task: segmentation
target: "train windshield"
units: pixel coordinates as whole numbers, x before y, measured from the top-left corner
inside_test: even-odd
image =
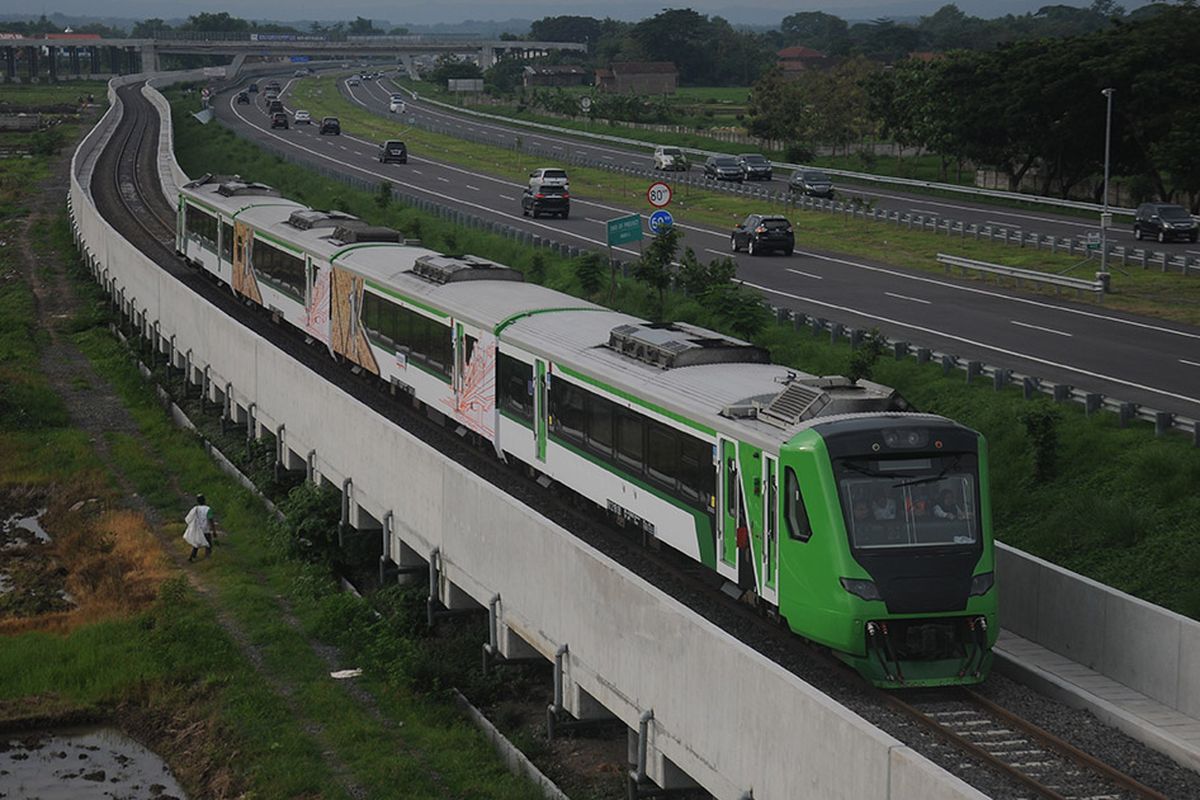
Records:
[[[835,469],[843,512],[852,547],[860,549],[973,546],[980,540],[977,482],[977,455],[963,454],[897,458],[844,458],[835,460]]]

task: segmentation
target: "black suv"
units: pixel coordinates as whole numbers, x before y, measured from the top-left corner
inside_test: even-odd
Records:
[[[251,100],[247,91],[243,91],[238,93],[236,97],[236,104],[250,104]]]
[[[337,117],[328,116],[323,118],[319,130],[319,135],[340,135],[340,122]]]
[[[543,184],[525,189],[521,198],[522,214],[536,218],[543,213],[556,214],[565,220],[569,217],[570,207],[570,200],[568,191],[564,186]]]
[[[282,101],[273,99],[268,102],[268,108],[267,110],[268,114],[284,113],[284,109]]]
[[[789,186],[791,191],[814,196],[832,198],[834,193],[832,181],[828,175],[818,170],[798,170],[790,177]]]
[[[1144,203],[1137,208],[1133,225],[1134,239],[1141,240],[1147,236],[1155,237],[1160,243],[1175,239],[1185,239],[1193,243],[1197,242],[1200,228],[1185,208],[1176,204],[1154,203]]]
[[[794,250],[794,234],[791,224],[785,217],[772,215],[751,214],[731,232],[730,247],[735,254],[745,246],[751,256],[774,250],[790,256]]]
[[[711,177],[720,180],[726,180],[742,182],[744,178],[744,171],[738,159],[732,156],[709,156],[706,160],[703,168],[705,177]]]
[[[771,180],[773,172],[771,162],[760,154],[742,154],[737,157],[743,169],[745,180]]]
[[[379,162],[384,163],[394,163],[407,164],[407,151],[405,143],[399,140],[388,140],[381,144],[377,157]]]
[[[273,129],[278,128],[289,129],[289,121],[286,113],[280,111],[272,114],[270,127]]]

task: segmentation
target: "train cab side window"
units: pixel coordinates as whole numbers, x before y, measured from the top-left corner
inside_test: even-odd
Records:
[[[534,410],[533,385],[533,367],[501,352],[498,359],[498,373],[497,380],[501,397],[501,408],[527,421],[532,421]]]
[[[789,538],[797,541],[808,542],[812,535],[812,529],[808,518],[799,483],[794,471],[791,467],[786,467],[784,498],[785,505],[784,517],[788,531]]]
[[[217,248],[218,230],[218,221],[216,217],[188,203],[185,212],[185,223],[188,234],[199,239],[205,248],[215,252]]]
[[[582,441],[586,424],[585,405],[585,395],[582,389],[568,382],[556,379],[551,386],[551,397],[550,401],[555,433],[575,441]]]
[[[221,241],[220,254],[222,259],[226,261],[232,261],[233,255],[234,232],[232,225],[222,222],[220,227]]]

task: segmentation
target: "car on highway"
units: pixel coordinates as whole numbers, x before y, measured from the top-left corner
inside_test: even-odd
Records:
[[[279,90],[269,88],[265,90],[264,95],[267,100],[274,100],[278,98],[279,94]]]
[[[740,182],[744,181],[744,172],[738,159],[732,156],[709,156],[704,163],[704,177]]]
[[[293,77],[300,78],[307,76],[307,71],[303,69],[298,69],[293,72]]]
[[[285,112],[282,101],[276,99],[268,102],[267,114],[273,114]]]
[[[565,186],[554,184],[544,184],[528,187],[524,190],[521,201],[523,215],[536,218],[543,214],[555,214],[564,219],[569,218],[570,206],[569,192]]]
[[[379,162],[384,163],[394,163],[407,164],[407,149],[404,141],[398,140],[387,140],[380,145],[379,151],[377,157]]]
[[[666,171],[686,171],[690,168],[686,155],[680,148],[671,146],[656,146],[654,153],[654,169]]]
[[[251,100],[248,91],[243,91],[238,93],[235,102],[238,104],[250,104]]]
[[[1196,243],[1200,234],[1200,228],[1196,221],[1184,207],[1175,204],[1157,203],[1143,203],[1137,208],[1133,224],[1134,239],[1141,240],[1147,237],[1156,238],[1160,243],[1175,239],[1181,239]]]
[[[253,82],[249,84],[247,91],[250,93],[257,93],[259,90],[258,84]]]
[[[539,168],[529,173],[529,180],[528,184],[530,188],[553,186],[560,187],[564,189],[569,188],[569,179],[565,170],[558,168]]]
[[[358,77],[350,77],[346,82],[348,86],[359,86],[361,82]]]
[[[404,113],[406,109],[406,103],[403,95],[399,94],[392,94],[389,100],[389,112],[394,113]]]
[[[281,88],[281,84],[276,80],[269,80],[265,85],[265,87],[268,91],[271,90],[279,91]]]
[[[282,112],[272,113],[270,127],[274,129],[278,128],[289,129],[289,121],[286,113]]]
[[[340,122],[338,118],[333,116],[328,116],[323,118],[319,130],[319,135],[340,135]]]
[[[308,125],[312,125],[312,120],[310,112],[306,110],[297,110],[294,115],[293,122],[297,125],[303,124]]]
[[[760,154],[747,153],[738,156],[738,160],[741,166],[746,180],[771,180],[773,173],[771,162]]]
[[[790,221],[783,216],[758,214],[751,214],[733,229],[730,239],[730,248],[732,252],[738,252],[744,248],[753,256],[772,251],[790,255],[794,252],[794,232]]]
[[[834,193],[833,182],[827,174],[818,170],[809,170],[801,169],[794,172],[789,181],[789,189],[793,192],[813,196],[832,198]]]

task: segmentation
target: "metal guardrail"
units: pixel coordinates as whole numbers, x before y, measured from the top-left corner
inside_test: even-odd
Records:
[[[1135,209],[1110,206],[1106,208],[1099,204],[1005,191],[889,176],[885,176],[778,161],[771,161],[777,167],[793,170],[818,169],[830,175],[863,182],[939,191],[1026,203],[1032,203],[1099,213],[1106,210],[1110,213],[1133,217]],[[560,134],[645,148],[653,146],[653,142],[567,128],[464,108],[430,98],[424,98],[424,102],[439,106],[458,114],[464,114],[503,123],[513,124]],[[729,154],[696,148],[680,147],[687,153],[704,156]],[[416,98],[417,93],[406,87],[396,85]]]
[[[1095,281],[1069,276],[991,263],[942,253],[937,253],[936,260],[945,266],[946,272],[950,273],[952,267],[958,267],[964,275],[968,270],[986,274],[991,274],[1014,279],[1018,288],[1025,282],[1055,287],[1057,293],[1061,288],[1074,289],[1080,297],[1085,292],[1093,294],[1098,302],[1102,301],[1103,296],[1108,290],[1108,276],[1098,272]]]

